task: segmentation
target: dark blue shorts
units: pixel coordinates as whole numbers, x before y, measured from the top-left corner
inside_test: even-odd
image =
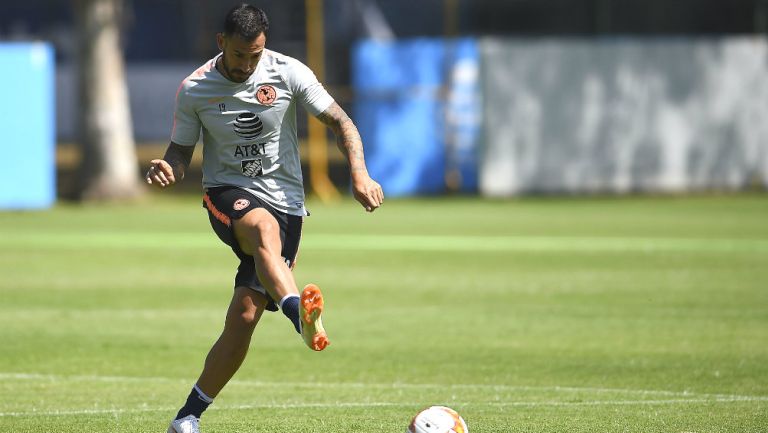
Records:
[[[260,198],[241,188],[229,186],[207,188],[203,198],[203,207],[207,209],[210,223],[214,231],[221,240],[230,247],[240,260],[234,283],[236,287],[247,287],[266,295],[268,299],[267,310],[272,311],[277,311],[276,302],[259,282],[253,257],[243,252],[235,238],[232,222],[241,218],[251,210],[258,208],[266,209],[279,223],[282,248],[281,255],[290,269],[294,267],[301,237],[303,217],[281,213]]]

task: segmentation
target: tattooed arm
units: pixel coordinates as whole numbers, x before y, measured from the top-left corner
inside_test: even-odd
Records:
[[[362,140],[356,127],[350,118],[335,101],[331,106],[316,117],[333,131],[337,139],[337,145],[348,161],[352,183],[353,193],[356,199],[368,212],[372,212],[383,203],[383,192],[381,186],[369,176],[365,162]]]
[[[182,180],[189,165],[194,151],[194,146],[183,146],[172,142],[170,143],[163,159],[155,159],[149,162],[151,165],[146,175],[145,179],[148,184],[154,184],[160,187],[170,186],[176,183],[177,179]]]

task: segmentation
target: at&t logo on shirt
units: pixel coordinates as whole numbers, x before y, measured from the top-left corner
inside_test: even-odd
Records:
[[[236,119],[234,125],[234,132],[240,137],[248,140],[257,138],[263,129],[263,124],[260,118],[255,113],[249,112],[244,112],[246,113],[239,114]]]

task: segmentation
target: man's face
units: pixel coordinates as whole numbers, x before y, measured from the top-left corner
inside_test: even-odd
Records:
[[[263,52],[266,40],[266,36],[262,32],[258,37],[251,41],[247,41],[237,36],[226,36],[221,33],[217,35],[217,41],[219,48],[223,51],[222,66],[228,79],[235,82],[241,83],[247,80],[255,70]]]

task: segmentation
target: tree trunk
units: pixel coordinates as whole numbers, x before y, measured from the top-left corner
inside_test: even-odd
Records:
[[[137,197],[142,191],[134,141],[120,36],[123,0],[75,0],[74,5],[77,24],[79,55],[77,84],[80,101],[78,120],[82,158],[79,170],[79,199],[84,200],[117,200]]]

